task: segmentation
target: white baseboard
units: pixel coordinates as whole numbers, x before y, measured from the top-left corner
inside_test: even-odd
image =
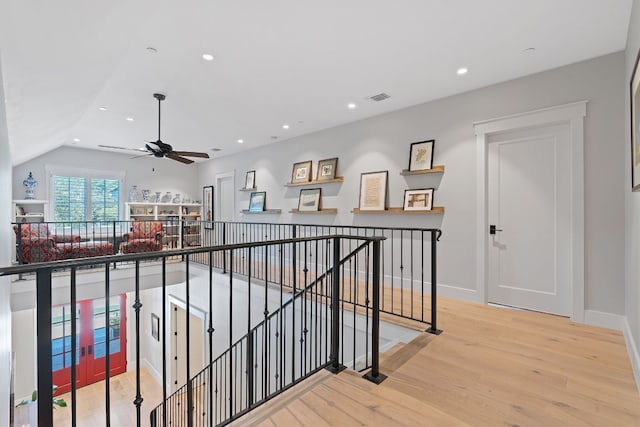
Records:
[[[154,378],[160,384],[162,384],[162,376],[149,361],[145,358],[143,358],[141,363],[144,368],[148,370],[148,371]]]
[[[593,310],[584,310],[584,323],[589,325],[607,328],[622,331],[624,327],[626,320],[625,316]]]
[[[437,289],[438,295],[443,296],[454,298],[467,301],[475,302],[479,302],[479,296],[478,292],[474,289],[470,289],[453,286],[442,284],[438,284]]]
[[[624,319],[623,332],[627,349],[635,379],[638,390],[640,393],[640,355],[638,351],[638,347],[635,341],[631,332],[630,326],[626,317]]]

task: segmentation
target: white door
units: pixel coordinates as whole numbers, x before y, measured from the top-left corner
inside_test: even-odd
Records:
[[[204,368],[204,319],[191,312],[189,328],[190,345],[188,353],[186,347],[186,312],[184,308],[171,302],[170,308],[171,312],[171,335],[172,339],[171,350],[171,359],[173,363],[171,371],[171,383],[172,391],[175,391],[186,384],[187,377],[186,366],[187,357],[189,357],[189,368],[191,379]]]
[[[501,304],[567,316],[571,314],[571,181],[569,125],[557,125],[519,130],[490,136],[488,147],[488,223],[496,227],[495,235],[488,229],[488,301]]]
[[[225,175],[217,177],[218,199],[217,207],[216,211],[217,215],[216,219],[220,221],[233,221],[235,213],[234,208],[235,204],[234,199],[235,194],[234,189],[234,183],[233,174],[225,174]]]

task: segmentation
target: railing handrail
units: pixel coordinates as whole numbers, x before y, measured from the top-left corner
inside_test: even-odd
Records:
[[[337,237],[352,240],[364,240],[372,242],[377,240],[381,241],[387,238],[383,236],[330,235],[323,235],[321,236],[281,239],[219,245],[203,246],[191,248],[172,249],[159,251],[139,253],[109,255],[75,259],[43,262],[4,267],[0,267],[0,277],[14,275],[32,273],[44,269],[55,269],[77,267],[115,262],[120,262],[139,261],[152,259],[156,259],[160,256],[166,258],[176,256],[204,253],[269,246],[283,244],[306,242],[324,240]]]

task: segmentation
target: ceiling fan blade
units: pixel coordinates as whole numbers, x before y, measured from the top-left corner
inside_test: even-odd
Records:
[[[174,152],[171,152],[166,154],[166,157],[181,162],[185,164],[190,164],[194,162],[193,160],[182,157]]]
[[[147,150],[139,148],[129,148],[116,146],[104,145],[100,145],[99,143],[98,147],[105,148],[114,149],[131,151],[142,152],[147,152]]]
[[[206,153],[199,152],[179,151],[173,151],[173,153],[178,155],[181,156],[185,156],[203,158],[209,158],[209,155]]]

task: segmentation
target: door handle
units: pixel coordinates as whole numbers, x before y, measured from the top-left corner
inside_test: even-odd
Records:
[[[500,229],[498,229],[497,230],[496,225],[490,225],[489,227],[489,231],[490,235],[495,235],[497,231],[498,232],[502,232],[504,230]]]
[[[91,355],[92,353],[92,345],[88,345],[88,355]]]

